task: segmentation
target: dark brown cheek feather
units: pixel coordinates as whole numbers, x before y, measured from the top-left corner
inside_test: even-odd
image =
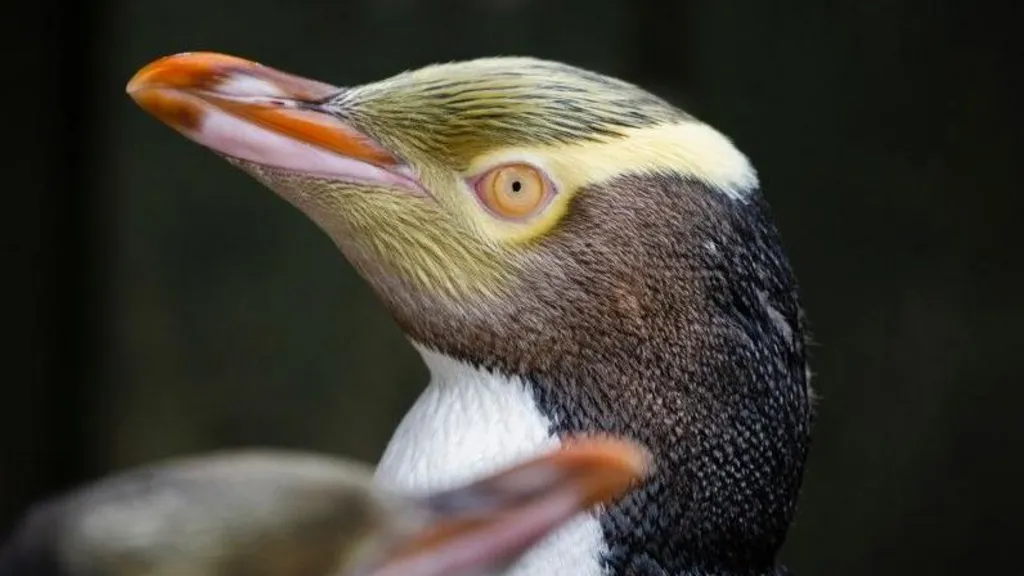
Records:
[[[447,304],[421,294],[414,309],[396,310],[400,323],[415,339],[449,355],[491,370],[523,376],[532,383],[537,404],[552,420],[555,434],[602,431],[630,436],[652,447],[659,471],[646,486],[600,517],[610,549],[606,559],[614,574],[695,574],[702,569],[748,574],[769,574],[793,514],[807,452],[812,414],[807,392],[804,323],[795,283],[767,207],[757,190],[742,202],[679,175],[628,176],[578,194],[566,218],[536,249],[536,262],[524,273],[509,302]],[[561,275],[555,267],[576,272]]]

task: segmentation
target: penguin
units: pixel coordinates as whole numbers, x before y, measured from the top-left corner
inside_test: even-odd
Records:
[[[813,407],[806,347],[807,327],[796,280],[754,166],[727,136],[657,95],[627,81],[567,64],[526,56],[490,57],[428,65],[363,85],[347,87],[306,78],[229,54],[194,52],[163,57],[139,69],[126,91],[143,110],[250,176],[310,218],[335,244],[383,302],[430,370],[430,382],[398,426],[374,474],[379,487],[437,491],[471,480],[561,444],[575,434],[607,434],[633,439],[651,451],[653,471],[641,486],[614,505],[575,518],[522,556],[508,574],[601,576],[761,576],[786,573],[777,558],[795,511],[810,443]]]

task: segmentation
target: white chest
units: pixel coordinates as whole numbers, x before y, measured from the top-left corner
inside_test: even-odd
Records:
[[[557,445],[558,440],[549,434],[550,422],[536,407],[529,391],[521,380],[492,374],[417,346],[431,373],[431,382],[397,428],[377,468],[376,482],[386,488],[417,491],[445,489],[486,475]],[[504,574],[511,576],[597,576],[602,573],[598,559],[605,546],[598,521],[591,516],[581,516],[551,535],[532,550],[511,570]]]

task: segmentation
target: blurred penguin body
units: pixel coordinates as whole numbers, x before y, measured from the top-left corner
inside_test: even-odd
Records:
[[[423,576],[496,574],[538,540],[588,507],[616,499],[646,472],[646,453],[635,445],[606,439],[581,442],[454,489],[417,494],[398,494],[375,489],[370,467],[343,459],[295,452],[243,451],[180,459],[120,473],[35,507],[0,552],[0,575],[9,576]]]

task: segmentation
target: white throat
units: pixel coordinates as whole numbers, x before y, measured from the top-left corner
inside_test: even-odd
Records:
[[[418,492],[449,488],[475,479],[526,459],[558,444],[558,440],[549,433],[551,423],[538,409],[526,384],[519,378],[493,374],[415,344],[431,374],[430,383],[397,428],[384,453],[376,471],[376,482],[384,488]],[[599,559],[605,548],[599,523],[593,516],[587,515],[575,519],[534,548],[506,575],[523,576],[552,576],[566,574],[577,576],[597,576],[602,573]]]

